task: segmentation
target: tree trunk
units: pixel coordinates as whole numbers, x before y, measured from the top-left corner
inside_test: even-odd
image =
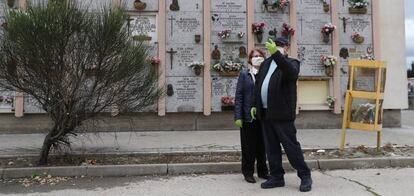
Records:
[[[48,158],[51,146],[52,146],[51,135],[51,133],[48,133],[44,140],[39,160],[38,165],[46,165],[48,162]]]

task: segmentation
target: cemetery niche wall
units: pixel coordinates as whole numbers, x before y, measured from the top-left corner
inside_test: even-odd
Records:
[[[265,49],[264,44],[268,39],[283,36],[287,37],[291,43],[290,55],[301,60],[301,68],[298,92],[300,111],[308,110],[341,111],[348,82],[348,61],[352,59],[373,59],[375,50],[374,36],[373,5],[372,0],[367,0],[364,6],[355,8],[349,0],[294,0],[286,1],[264,0],[124,0],[89,0],[81,2],[93,12],[98,12],[101,5],[124,6],[131,17],[126,21],[133,41],[146,43],[150,51],[151,66],[157,66],[160,82],[165,84],[166,95],[157,105],[138,112],[155,112],[171,114],[184,112],[208,114],[233,110],[237,78],[240,70],[248,68],[247,57],[250,49],[256,48]],[[41,113],[42,111],[30,97],[24,96],[24,113]],[[0,91],[0,96],[10,96],[14,93]],[[0,6],[10,9],[5,0],[0,2]],[[13,9],[18,9],[20,5],[28,5],[20,3],[13,4]],[[43,0],[18,0],[25,2],[40,2]],[[321,93],[319,96],[309,96],[309,92]],[[262,27],[261,31],[254,31],[255,27]],[[0,108],[6,106],[0,103]],[[336,106],[333,102],[340,103]],[[2,18],[4,13],[0,12]]]

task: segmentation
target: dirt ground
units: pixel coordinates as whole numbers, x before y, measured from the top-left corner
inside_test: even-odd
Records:
[[[114,165],[137,164],[177,163],[194,163],[217,162],[237,162],[241,160],[240,152],[212,152],[210,153],[184,153],[150,154],[140,154],[118,155],[113,154],[107,155],[78,155],[66,153],[67,154],[56,155],[50,156],[48,166],[70,166],[93,165]],[[343,152],[335,149],[305,150],[304,155],[306,160],[325,159],[347,159],[356,158],[379,157],[392,157],[396,156],[403,157],[407,157],[414,156],[414,147],[396,147],[391,144],[385,144],[379,153],[375,148],[370,148],[363,146],[359,146],[355,148],[348,148]],[[38,157],[11,157],[9,158],[0,158],[0,167],[5,168],[10,168],[33,167],[37,166],[37,161]],[[285,154],[284,157],[286,159]]]

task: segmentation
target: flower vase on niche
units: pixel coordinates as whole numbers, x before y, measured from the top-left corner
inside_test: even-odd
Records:
[[[262,43],[263,39],[263,33],[256,33],[256,36],[258,43]]]
[[[325,69],[325,74],[330,77],[334,76],[333,75],[333,66],[326,66]]]
[[[328,23],[324,25],[321,30],[323,41],[325,43],[329,43],[330,39],[330,35],[336,30],[336,26],[331,23]]]
[[[323,42],[325,43],[329,43],[330,39],[330,34],[323,33]]]
[[[197,34],[196,36],[195,34],[195,41],[196,43],[200,43],[201,41],[201,35]]]
[[[334,67],[337,63],[337,58],[334,56],[328,56],[322,55],[320,60],[321,60],[322,65],[325,67],[325,74],[329,77],[333,77],[334,71]]]
[[[256,38],[258,42],[258,43],[262,43],[263,40],[263,36],[265,24],[264,22],[258,22],[260,23],[256,23],[252,24],[252,28],[253,32],[256,36]]]
[[[146,7],[147,6],[145,2],[141,2],[141,0],[135,0],[134,3],[134,8],[138,10],[144,10]]]
[[[173,85],[172,84],[168,84],[167,86],[167,90],[166,94],[169,96],[173,96],[174,94]]]
[[[200,76],[201,74],[201,69],[202,71],[201,67],[195,67],[194,70],[194,72],[196,76]]]

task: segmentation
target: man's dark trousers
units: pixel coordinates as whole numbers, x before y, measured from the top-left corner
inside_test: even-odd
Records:
[[[280,144],[282,144],[289,161],[293,168],[297,170],[298,177],[302,178],[306,176],[310,176],[310,170],[306,164],[303,155],[300,144],[297,140],[296,133],[297,131],[294,124],[294,121],[281,121],[269,120],[265,118],[262,121],[263,135],[264,137],[267,156],[269,163],[270,175],[274,178],[278,179],[282,179],[285,173],[282,164],[282,155],[281,148]]]
[[[242,160],[242,172],[244,176],[253,176],[254,170],[255,161],[257,160],[257,174],[260,176],[268,176],[268,169],[266,163],[266,159],[265,148],[261,128],[261,124],[256,119],[252,122],[244,122],[240,132],[241,136]]]

